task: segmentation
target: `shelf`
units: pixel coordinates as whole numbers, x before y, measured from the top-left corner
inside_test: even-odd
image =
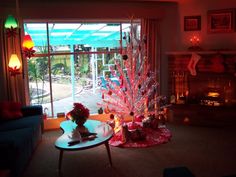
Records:
[[[212,55],[216,54],[231,55],[236,55],[236,50],[224,50],[226,51],[222,50],[222,51],[220,50],[218,51],[174,51],[166,52],[166,55],[192,55],[192,53],[196,53],[200,55]]]

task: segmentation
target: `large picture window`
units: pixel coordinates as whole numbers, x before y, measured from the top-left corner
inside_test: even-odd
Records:
[[[130,23],[84,23],[32,22],[24,22],[24,30],[25,34],[29,34],[35,44],[36,55],[27,61],[29,96],[30,104],[42,104],[45,113],[50,117],[56,117],[61,113],[66,113],[73,108],[73,102],[81,102],[89,108],[91,113],[97,113],[97,102],[99,102],[101,98],[100,89],[103,85],[104,77],[110,77],[109,72],[110,66],[114,65],[114,59],[121,59],[120,49],[125,48],[125,44],[122,39],[126,33],[130,33]],[[139,21],[137,24],[137,29],[140,30]]]

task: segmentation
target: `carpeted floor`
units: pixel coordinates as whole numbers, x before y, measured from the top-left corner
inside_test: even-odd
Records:
[[[236,174],[236,129],[233,127],[208,127],[192,126],[168,124],[167,126],[172,132],[173,136],[170,142],[164,144],[146,148],[125,148],[111,147],[111,150],[113,162],[113,167],[110,167],[105,147],[103,145],[95,148],[81,151],[65,152],[63,157],[61,173],[58,173],[57,167],[58,165],[59,152],[54,146],[55,139],[63,133],[59,130],[55,131],[49,131],[44,133],[42,142],[39,145],[34,154],[30,163],[25,172],[24,177],[163,177],[163,169],[168,167],[185,166],[191,170],[196,177],[220,177],[232,174]]]

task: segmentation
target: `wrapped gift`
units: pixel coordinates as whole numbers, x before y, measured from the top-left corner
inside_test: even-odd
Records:
[[[158,129],[159,121],[157,117],[155,117],[151,119],[151,128],[154,129]]]
[[[146,139],[146,133],[140,128],[133,131],[130,131],[130,139],[133,141],[141,141]]]
[[[121,131],[122,135],[122,142],[125,143],[128,141],[129,141],[130,135],[127,124],[123,124],[122,127]]]
[[[150,128],[151,127],[151,123],[152,119],[151,117],[147,117],[143,119],[142,122],[144,128]]]

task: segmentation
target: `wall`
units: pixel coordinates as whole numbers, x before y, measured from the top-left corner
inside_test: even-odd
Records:
[[[171,3],[162,3],[148,2],[144,3],[140,2],[103,2],[105,1],[97,2],[98,1],[90,2],[84,2],[86,1],[79,2],[75,2],[68,0],[70,1],[59,2],[57,3],[47,2],[31,1],[27,3],[23,1],[20,5],[20,14],[23,18],[34,19],[94,19],[99,19],[104,18],[102,19],[123,18],[130,18],[132,15],[136,18],[141,18],[145,17],[152,18],[157,18],[161,19],[165,16],[166,10]],[[12,8],[16,8],[14,7],[5,6],[7,7],[0,7],[1,11],[0,14],[2,13],[5,17],[7,12],[12,12]]]
[[[190,45],[189,40],[190,36],[194,34],[199,35],[201,42],[200,46],[205,50],[214,49],[231,49],[235,50],[236,48],[236,32],[230,33],[208,33],[207,30],[207,11],[210,10],[216,10],[223,9],[236,8],[236,1],[234,0],[209,0],[205,1],[193,0],[183,0],[185,1],[180,1],[179,8],[180,26],[180,39],[179,44],[180,44],[177,49],[182,50],[186,50],[189,46]],[[200,15],[202,23],[201,24],[201,31],[187,32],[184,31],[184,16],[191,16],[194,15]]]
[[[170,19],[165,21],[164,23],[169,23],[169,22],[173,23],[166,26],[173,27],[170,30],[163,26],[164,30],[167,30],[166,36],[162,36],[163,40],[161,41],[167,40],[163,45],[163,52],[176,51],[183,51],[187,50],[191,45],[189,41],[190,37],[194,35],[199,36],[200,40],[200,47],[204,50],[218,50],[223,49],[236,50],[236,31],[232,33],[207,33],[207,11],[210,10],[227,9],[232,8],[236,8],[236,0],[209,0],[205,1],[195,0],[179,0],[177,16],[171,16],[172,20]],[[201,17],[201,31],[184,31],[184,16],[194,16],[199,14]],[[167,55],[163,54],[162,53],[161,69],[162,67],[161,73],[162,79],[161,88],[161,92],[165,95],[167,95],[168,87],[168,59]],[[168,11],[168,14],[173,12]],[[168,16],[164,18],[168,18]]]

